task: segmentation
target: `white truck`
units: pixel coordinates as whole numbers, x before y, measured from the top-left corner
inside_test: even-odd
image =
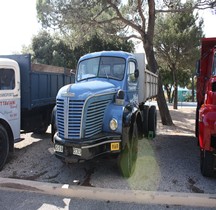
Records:
[[[13,151],[14,143],[21,140],[20,135],[20,131],[42,133],[46,132],[48,126],[51,122],[51,115],[53,108],[55,105],[55,98],[58,91],[61,87],[74,81],[74,77],[72,77],[69,71],[63,68],[39,64],[31,64],[31,57],[30,53],[25,55],[0,55],[0,170],[2,169],[8,157],[8,153]]]
[[[66,162],[72,162],[83,161],[106,155],[117,157],[120,170],[123,176],[128,177],[133,173],[137,156],[138,138],[142,138],[144,135],[153,138],[156,132],[156,106],[145,106],[145,101],[157,96],[157,83],[158,79],[157,75],[150,72],[145,69],[145,59],[144,54],[135,54],[119,51],[102,51],[88,54],[80,58],[77,68],[75,84],[65,86],[60,89],[57,96],[56,107],[54,112],[52,128],[53,138],[56,156]]]

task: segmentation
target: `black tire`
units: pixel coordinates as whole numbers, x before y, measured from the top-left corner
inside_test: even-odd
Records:
[[[56,122],[52,122],[51,125],[51,141],[54,142],[54,136],[57,130],[55,123]]]
[[[195,135],[197,139],[197,146],[200,146],[199,139],[199,115],[200,105],[197,105],[196,112],[195,128]]]
[[[148,136],[150,133],[151,132],[153,136],[152,135],[153,139],[156,135],[157,123],[157,115],[156,108],[155,106],[151,106],[149,109],[148,122],[148,128],[149,132]]]
[[[197,106],[196,110],[196,114],[195,127],[195,135],[198,139],[199,133],[199,123],[198,125],[199,121],[199,107]]]
[[[203,150],[201,150],[200,153],[200,167],[202,175],[206,177],[212,177],[214,174],[214,162],[215,158],[212,152]]]
[[[51,123],[51,112],[49,109],[49,111],[41,113],[42,119],[41,117],[41,122],[40,126],[39,126],[32,132],[35,134],[45,134],[48,128]]]
[[[51,116],[51,141],[54,142],[54,136],[57,130],[56,123],[56,105],[53,109]]]
[[[45,134],[47,130],[49,125],[44,125],[39,128],[35,129],[33,133],[36,134]]]
[[[9,151],[9,139],[8,134],[5,128],[1,125],[0,126],[0,171],[1,171],[7,159]]]
[[[144,105],[144,107],[142,113],[143,120],[142,124],[143,128],[143,135],[146,137],[148,137],[149,127],[148,129],[148,125],[149,121],[148,123],[149,110],[149,106]]]
[[[132,130],[133,131],[129,131],[128,136],[128,140],[126,144],[119,157],[118,162],[119,168],[123,177],[127,178],[131,177],[134,172],[136,164],[138,149],[138,131],[136,123],[134,123]]]

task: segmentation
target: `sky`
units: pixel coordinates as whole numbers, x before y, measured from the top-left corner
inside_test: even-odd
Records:
[[[7,54],[20,53],[23,45],[27,46],[30,44],[33,37],[35,35],[40,31],[41,27],[37,20],[36,5],[36,0],[0,0],[0,54]],[[215,25],[216,21],[216,11],[215,14],[210,10],[200,11],[200,15],[204,18],[204,32],[206,35],[206,37],[216,37],[216,29]],[[137,51],[141,51],[143,49],[140,47],[136,47]]]
[[[31,42],[32,37],[38,33],[40,29],[40,25],[37,21],[36,6],[36,0],[0,0],[0,54],[10,54],[17,53],[21,51],[23,45],[28,46]]]

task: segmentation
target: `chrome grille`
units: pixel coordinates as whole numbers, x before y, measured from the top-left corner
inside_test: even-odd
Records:
[[[112,98],[110,98],[102,100],[99,98],[95,101],[90,103],[87,110],[85,128],[85,138],[87,138],[99,133],[102,131],[102,128],[104,113],[107,106],[112,100]]]
[[[81,121],[82,115],[82,111],[84,103],[84,101],[82,100],[69,100],[68,120],[68,138],[71,139],[76,139],[80,138]]]
[[[92,97],[85,102],[84,100],[70,100],[70,98],[61,99],[57,99],[57,112],[56,112],[59,137],[65,139],[73,139],[88,138],[101,132],[103,123],[104,114],[107,106],[113,99],[113,95],[108,95],[100,97]],[[84,105],[86,106],[84,109]]]
[[[76,139],[80,138],[81,121],[83,105],[84,105],[84,101],[82,100],[68,100],[68,104],[63,104],[66,102],[62,99],[57,99],[57,123],[59,134],[59,135],[61,138],[72,139]],[[67,106],[69,107],[64,107]]]
[[[56,110],[57,124],[59,135],[62,139],[64,136],[64,100],[62,99],[57,99],[56,104],[57,108]]]

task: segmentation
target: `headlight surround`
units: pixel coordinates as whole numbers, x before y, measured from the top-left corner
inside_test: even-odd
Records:
[[[118,128],[118,121],[114,118],[113,117],[110,121],[110,124],[109,125],[111,130],[114,131]]]

